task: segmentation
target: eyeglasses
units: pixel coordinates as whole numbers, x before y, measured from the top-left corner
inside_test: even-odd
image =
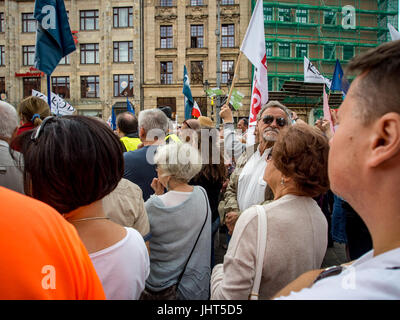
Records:
[[[53,116],[47,116],[42,122],[36,131],[33,131],[31,137],[31,141],[36,142],[37,142],[38,139],[40,135],[43,130],[44,127],[49,121],[50,120],[54,118]]]
[[[287,125],[287,120],[285,118],[281,117],[275,117],[271,115],[267,115],[262,118],[262,119],[264,123],[265,124],[269,125],[273,123],[274,119],[276,119],[276,122],[278,126],[283,127]]]

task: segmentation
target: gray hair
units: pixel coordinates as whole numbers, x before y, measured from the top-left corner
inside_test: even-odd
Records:
[[[168,131],[169,120],[165,114],[164,112],[163,112],[159,109],[148,109],[140,112],[138,118],[138,125],[139,129],[142,127],[147,134],[149,131],[158,129],[163,131],[166,134]]]
[[[15,130],[18,126],[19,124],[19,120],[16,109],[11,105],[6,102],[2,101],[0,101],[0,137],[6,138],[9,139],[11,138]]]
[[[287,116],[288,120],[288,124],[291,125],[292,123],[291,112],[288,108],[278,101],[274,100],[270,101],[267,104],[263,105],[260,111],[257,116],[257,120],[258,122],[261,118],[261,117],[265,110],[266,110],[269,108],[276,107],[274,108],[279,108],[283,111],[284,111]]]
[[[201,171],[202,167],[201,157],[199,151],[188,143],[173,143],[158,147],[157,152],[155,155],[154,160],[155,164],[164,172],[165,176],[170,176],[178,180],[188,182]]]

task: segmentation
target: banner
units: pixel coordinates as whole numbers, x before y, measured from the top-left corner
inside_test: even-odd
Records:
[[[236,89],[233,89],[230,101],[229,101],[231,105],[232,105],[235,110],[237,110],[243,106],[242,101],[244,97],[244,94],[243,94]]]
[[[328,80],[330,79],[324,77],[315,66],[311,63],[309,59],[304,56],[304,82],[313,83],[322,83],[326,84],[330,89],[331,85],[331,80]]]
[[[258,0],[254,9],[246,34],[241,46],[240,51],[242,51],[253,65],[255,69],[253,83],[253,89],[251,99],[249,122],[249,126],[255,126],[257,115],[261,108],[261,106],[268,102],[268,84],[267,65],[264,26],[263,0]]]
[[[50,108],[52,113],[56,115],[70,115],[74,113],[75,112],[75,108],[65,101],[60,97],[52,92],[51,95],[51,104]],[[47,96],[42,93],[32,89],[32,96],[35,96],[40,98],[47,102]]]

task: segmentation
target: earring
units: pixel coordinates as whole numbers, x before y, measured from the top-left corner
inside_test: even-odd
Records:
[[[281,185],[284,186],[285,184],[285,182],[283,178],[281,178]]]

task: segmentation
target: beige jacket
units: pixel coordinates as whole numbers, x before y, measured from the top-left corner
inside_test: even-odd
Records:
[[[105,197],[103,199],[103,207],[106,214],[112,221],[126,227],[131,227],[135,229],[147,240],[150,230],[149,222],[146,210],[145,209],[142,191],[137,185],[126,179],[122,178],[115,190]]]
[[[229,183],[227,187],[226,191],[224,195],[223,204],[221,204],[221,208],[223,205],[223,210],[225,215],[230,211],[236,212],[240,214],[239,206],[237,201],[238,183],[239,178],[242,171],[247,162],[257,149],[258,148],[258,144],[250,147],[246,149],[238,159],[236,163],[235,169],[231,175],[229,179]],[[273,199],[273,194],[270,188],[267,183],[265,196],[265,200],[269,200]],[[220,220],[223,221],[223,219]]]
[[[267,216],[267,242],[265,254],[259,295],[261,299],[270,299],[280,290],[303,273],[310,270],[320,268],[327,248],[327,221],[318,205],[312,198],[290,195],[286,195],[263,206]],[[214,267],[211,280],[211,299],[243,300],[248,298],[253,285],[253,281],[255,274],[257,244],[258,222],[257,209],[253,206],[242,213],[237,222],[226,254],[224,258],[224,265],[220,264]]]

